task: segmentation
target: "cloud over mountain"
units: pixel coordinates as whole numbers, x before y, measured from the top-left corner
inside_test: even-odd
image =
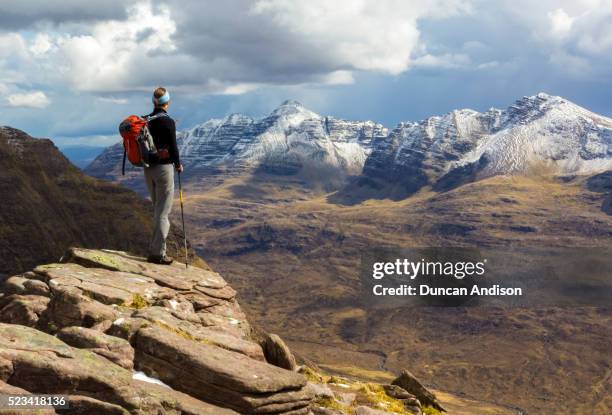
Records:
[[[410,68],[412,54],[419,43],[418,19],[425,17],[443,17],[465,12],[466,8],[457,0],[447,0],[406,2],[388,1],[381,2],[345,1],[331,3],[322,1],[300,3],[270,0],[217,2],[179,1],[170,0],[153,2],[124,2],[123,14],[116,1],[104,12],[80,7],[51,9],[43,6],[37,13],[20,6],[9,10],[24,27],[33,27],[39,34],[33,40],[18,31],[3,35],[5,40],[17,41],[17,48],[10,55],[13,60],[33,60],[42,65],[53,65],[60,70],[62,80],[77,90],[103,92],[148,89],[151,84],[162,83],[178,87],[197,87],[212,93],[232,93],[248,90],[248,85],[317,83],[330,84],[353,82],[352,71],[361,70],[397,74]],[[42,28],[51,29],[47,35]],[[66,7],[73,2],[63,2]]]
[[[224,2],[187,0],[111,0],[105,3],[29,0],[11,4],[0,4],[0,103],[7,123],[32,128],[39,134],[66,137],[74,135],[77,127],[89,135],[110,135],[121,110],[113,107],[117,103],[143,106],[150,102],[144,98],[156,84],[170,87],[185,107],[173,109],[189,126],[206,115],[218,117],[239,109],[257,115],[270,111],[272,104],[294,96],[319,111],[347,118],[370,116],[373,106],[383,107],[391,123],[475,103],[476,97],[497,94],[492,101],[500,104],[519,94],[533,94],[542,89],[593,105],[588,99],[611,82],[608,75],[612,52],[612,36],[606,23],[612,13],[612,5],[596,0],[530,2],[526,0],[489,2],[483,0],[337,1],[229,0]],[[53,114],[45,120],[8,101],[9,96],[23,96],[41,91],[55,105],[45,108]],[[404,91],[410,113],[391,102],[398,100],[396,91]],[[96,117],[81,114],[84,108],[97,113]],[[354,113],[359,102],[362,114]]]
[[[434,33],[431,41],[424,41],[422,21],[444,21],[448,18],[483,14],[483,19],[492,20],[510,19],[543,47],[550,60],[569,63],[567,70],[596,67],[593,59],[606,59],[612,46],[612,34],[605,23],[612,12],[612,8],[603,2],[591,0],[573,2],[543,1],[532,7],[521,7],[523,2],[503,2],[494,7],[480,0],[346,1],[328,2],[317,0],[306,2],[275,0],[213,2],[166,0],[142,1],[111,1],[102,6],[67,0],[51,4],[39,1],[28,1],[11,5],[0,5],[0,21],[6,33],[0,32],[0,66],[10,78],[18,73],[14,68],[26,68],[26,74],[34,75],[34,82],[66,84],[79,91],[107,92],[147,90],[156,83],[213,93],[240,94],[262,85],[337,84],[354,82],[354,72],[367,71],[396,75],[410,69],[412,65],[447,69],[492,66],[467,47],[460,50],[438,41],[443,39]],[[472,44],[500,40],[483,38],[486,28],[472,34]],[[451,20],[446,30],[453,32],[456,27]],[[55,68],[54,75],[40,69]]]

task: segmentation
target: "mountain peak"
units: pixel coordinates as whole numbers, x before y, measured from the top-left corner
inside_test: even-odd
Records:
[[[544,92],[539,92],[535,97],[539,99],[548,100],[552,98],[559,98],[559,97],[548,94]]]
[[[540,91],[538,94],[530,96],[524,96],[516,101],[506,110],[510,121],[523,123],[537,119],[552,111],[560,111],[569,115],[573,113],[588,111],[559,96],[551,95]]]
[[[288,99],[282,102],[280,106],[281,107],[285,106],[298,107],[304,108],[303,104],[296,100]]]
[[[224,119],[229,123],[245,122],[252,121],[251,117],[238,113],[231,113]]]
[[[511,117],[517,117],[523,119],[523,121],[536,119],[546,114],[556,113],[558,117],[568,117],[572,118],[577,116],[589,118],[600,122],[605,118],[600,115],[593,112],[563,97],[541,92],[532,96],[525,96],[517,101],[506,110]],[[609,124],[608,119],[605,124]]]
[[[33,138],[27,135],[24,131],[8,126],[0,126],[0,133],[8,138],[15,139],[15,138],[24,139],[33,139]]]
[[[319,118],[319,115],[310,110],[305,107],[299,102],[295,100],[285,100],[272,112],[271,116],[290,116],[295,114],[299,114],[303,116],[303,118]]]
[[[526,96],[516,101],[516,105],[525,104],[529,106],[533,106],[535,105],[548,107],[552,105],[567,103],[572,103],[560,96],[552,95],[544,92],[540,92],[535,95],[530,96]]]

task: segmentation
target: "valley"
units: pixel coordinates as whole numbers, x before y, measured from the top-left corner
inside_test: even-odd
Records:
[[[256,322],[271,331],[286,333],[287,340],[298,353],[329,369],[346,374],[358,368],[393,372],[407,366],[436,388],[520,408],[530,413],[563,413],[568,408],[607,408],[610,404],[610,353],[607,346],[611,340],[609,328],[612,318],[611,309],[559,307],[533,308],[437,307],[371,309],[364,305],[359,275],[360,255],[373,247],[468,246],[496,248],[513,247],[608,247],[612,231],[612,218],[601,209],[607,194],[589,191],[583,178],[567,183],[548,178],[516,176],[494,177],[441,194],[426,189],[403,201],[372,200],[353,207],[332,203],[333,195],[300,186],[298,179],[259,176],[242,181],[235,179],[202,193],[187,191],[186,218],[193,247],[242,292],[244,306]]]

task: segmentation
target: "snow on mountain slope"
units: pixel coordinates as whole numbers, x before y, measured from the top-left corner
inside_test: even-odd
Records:
[[[408,192],[413,192],[427,184],[440,184],[443,188],[479,178],[500,174],[528,173],[533,166],[543,162],[552,173],[561,175],[576,174],[590,174],[612,169],[612,119],[595,114],[562,98],[541,93],[535,96],[524,97],[505,110],[491,109],[484,113],[466,109],[453,111],[443,116],[435,116],[416,123],[402,123],[392,131],[388,137],[376,144],[364,167],[364,176],[384,179],[402,183]]]
[[[499,110],[493,109],[483,114],[472,110],[455,110],[443,116],[436,116],[417,122],[401,123],[384,139],[373,145],[373,149],[364,166],[363,175],[367,177],[381,178],[387,183],[400,184],[409,192],[413,192],[427,184],[434,178],[443,175],[447,170],[450,162],[458,161],[466,154],[476,148],[477,144],[486,138],[489,133],[499,128],[501,114]]]
[[[385,127],[372,121],[349,121],[318,115],[294,101],[286,101],[265,118],[253,118],[238,114],[211,120],[178,134],[179,147],[188,178],[212,175],[223,177],[248,170],[259,169],[279,174],[294,174],[304,168],[314,171],[334,171],[344,174],[362,174],[362,179],[377,178],[386,183],[399,184],[410,193],[428,185],[443,189],[496,174],[529,173],[534,166],[544,163],[549,173],[562,175],[595,173],[612,169],[612,119],[595,114],[562,98],[541,93],[520,99],[505,110],[491,109],[482,113],[468,109],[456,110],[441,116],[434,116],[418,122],[401,123],[389,133]],[[104,151],[86,170],[90,175],[121,181],[122,147],[118,144]],[[130,168],[132,178],[137,177],[137,169]]]
[[[502,120],[503,129],[495,133],[487,140],[482,142],[472,151],[464,155],[461,160],[451,165],[453,167],[475,162],[484,156],[488,162],[482,173],[488,175],[528,171],[532,162],[539,160],[550,161],[557,172],[561,174],[586,174],[598,172],[612,168],[612,119],[600,116],[559,97],[551,96],[541,93],[534,97],[525,97],[507,110]]]
[[[257,119],[235,114],[220,120],[212,120],[183,133],[179,137],[180,149],[186,168],[208,166],[224,163],[236,167],[251,167],[264,166],[280,172],[289,173],[296,171],[305,162],[337,167],[352,173],[359,173],[371,148],[370,144],[373,139],[386,136],[387,131],[383,126],[370,121],[358,122],[340,120],[330,117],[323,117],[305,108],[296,101],[286,101],[265,118]]]
[[[285,101],[268,116],[258,119],[238,114],[233,114],[221,119],[210,120],[191,129],[179,133],[177,137],[181,158],[186,170],[186,174],[197,174],[223,167],[225,172],[262,167],[270,171],[282,174],[293,174],[305,165],[309,167],[334,167],[350,174],[359,174],[371,149],[371,143],[375,140],[386,136],[388,132],[386,128],[371,121],[347,121],[334,118],[321,116],[307,109],[295,101]],[[95,160],[86,170],[90,174],[97,177],[118,178],[122,156],[122,145],[118,144],[109,148]]]

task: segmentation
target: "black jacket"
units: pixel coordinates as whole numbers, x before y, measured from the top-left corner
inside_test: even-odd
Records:
[[[176,139],[176,130],[175,121],[169,116],[161,116],[149,122],[148,127],[157,150],[167,150],[169,154],[169,158],[165,159],[157,159],[153,158],[151,161],[158,164],[174,164],[177,168],[180,164],[180,159]],[[155,115],[161,112],[167,113],[166,111],[160,108],[156,108],[149,116]]]

